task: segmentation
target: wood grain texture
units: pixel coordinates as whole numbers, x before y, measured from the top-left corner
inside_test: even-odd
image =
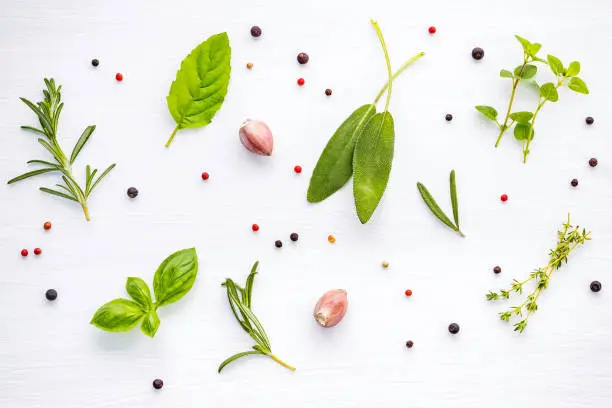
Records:
[[[609,407],[612,403],[612,290],[610,246],[612,242],[612,125],[609,118],[612,6],[609,1],[517,0],[509,4],[481,0],[408,2],[351,0],[292,2],[277,0],[132,1],[10,0],[0,7],[0,175],[4,181],[24,171],[26,160],[43,154],[33,137],[18,128],[35,122],[17,97],[38,98],[44,76],[52,76],[64,86],[65,107],[60,126],[61,141],[71,147],[86,125],[97,124],[96,131],[74,166],[82,178],[87,164],[119,163],[90,200],[92,223],[84,223],[79,207],[43,194],[36,187],[55,184],[55,175],[0,188],[0,407],[9,408],[307,407]],[[391,107],[396,124],[395,158],[387,192],[373,219],[365,227],[356,219],[350,185],[317,206],[305,201],[309,176],[324,145],[350,110],[373,99],[386,77],[377,39],[368,18],[376,18],[384,30],[393,68],[420,50],[427,54],[395,82]],[[521,163],[520,148],[508,133],[497,150],[492,147],[497,133],[472,107],[484,103],[502,110],[510,90],[497,73],[520,62],[520,46],[512,35],[521,34],[566,61],[579,59],[591,96],[561,92],[559,103],[543,109],[527,166]],[[197,282],[185,299],[160,311],[161,326],[153,341],[136,330],[126,334],[103,333],[87,323],[97,308],[113,297],[123,296],[126,276],[140,276],[150,284],[159,261],[175,250],[195,246],[201,259]],[[233,49],[232,79],[224,105],[207,128],[183,132],[169,151],[163,146],[174,125],[164,100],[182,58],[209,35],[227,30]],[[485,303],[485,291],[505,285],[543,263],[568,210],[572,220],[593,230],[593,237],[553,279],[524,335],[517,336],[495,316],[501,305]],[[297,367],[295,374],[264,358],[243,359],[217,375],[216,366],[230,354],[247,349],[251,343],[232,318],[221,283],[225,277],[243,280],[255,260],[261,261],[252,306],[271,337],[273,351]],[[448,195],[448,173],[453,167],[460,176],[459,192],[464,240],[432,217],[413,186],[423,179],[434,196]],[[319,295],[332,288],[346,288],[351,306],[342,324],[323,331],[310,315]],[[238,128],[245,118],[263,119],[276,135],[274,156],[252,156],[238,141]],[[20,248],[43,247],[43,256],[21,259]],[[517,111],[529,108],[532,103],[526,90],[516,100]],[[59,299],[51,305],[43,299],[45,289],[57,288]],[[475,45],[485,49],[485,58],[477,63],[470,56]],[[446,326],[455,320],[462,326],[459,336],[449,336]],[[310,54],[310,63],[301,67],[294,59],[301,50]],[[255,41],[248,32],[253,23],[261,26],[264,34]],[[595,278],[604,284],[600,294],[590,293],[588,285]],[[132,185],[141,191],[137,199],[129,200],[124,191]],[[166,386],[156,393],[150,383],[159,376]],[[587,114],[596,118],[593,127],[583,124]],[[297,244],[288,240],[291,231],[301,234]],[[591,156],[600,159],[595,169],[586,164]],[[41,229],[45,220],[54,222],[51,232]],[[294,85],[298,76],[307,79],[304,88]],[[305,169],[300,176],[291,171],[297,163]],[[273,247],[276,238],[285,241],[281,251]],[[199,176],[203,170],[212,175],[205,184]],[[503,206],[498,199],[503,192],[511,198]],[[409,352],[403,345],[410,338],[416,345]],[[97,70],[89,65],[92,57],[101,60]],[[249,229],[253,222],[262,227],[256,235]],[[578,188],[568,187],[572,177],[580,180]],[[125,76],[120,85],[113,78],[118,71]],[[431,24],[439,29],[433,37],[426,30]],[[496,264],[504,269],[499,276],[491,272]],[[329,233],[338,239],[333,246],[326,241]],[[410,299],[402,295],[408,287],[415,293]],[[386,271],[379,266],[384,259],[391,263]]]

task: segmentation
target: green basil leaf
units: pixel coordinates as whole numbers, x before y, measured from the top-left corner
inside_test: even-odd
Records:
[[[535,57],[536,55],[540,50],[542,46],[541,44],[537,43],[533,43],[529,45],[528,48],[527,52],[530,56]]]
[[[475,109],[482,113],[484,116],[493,121],[497,121],[496,120],[498,113],[493,107],[489,106],[488,106],[478,105],[480,106],[475,106]]]
[[[554,74],[558,76],[560,75],[564,75],[565,74],[565,70],[563,65],[561,61],[556,57],[548,54],[547,58],[548,64]]]
[[[580,72],[581,67],[579,62],[577,61],[572,61],[569,65],[566,75],[569,77],[573,77],[577,76]]]
[[[533,115],[533,113],[525,111],[520,111],[522,112],[515,112],[510,115],[510,118],[515,121],[519,123],[526,124],[528,124],[531,119],[532,119]]]
[[[533,78],[536,74],[537,72],[537,68],[535,65],[527,64],[525,66],[520,74],[520,78],[523,79],[529,79]],[[519,75],[518,72],[515,72],[516,75]],[[520,72],[520,68],[519,66],[519,70]]]
[[[141,331],[146,335],[153,338],[158,330],[160,324],[160,320],[157,314],[155,309],[151,309],[142,321],[141,326]]]
[[[554,84],[549,82],[544,84],[540,87],[540,96],[552,102],[557,102],[558,100],[558,93],[556,88]]]
[[[514,129],[514,137],[518,140],[520,141],[527,140],[530,128],[530,124],[518,123],[517,124]],[[531,139],[533,139],[534,133],[533,128],[531,131]]]
[[[212,119],[223,103],[228,87],[231,69],[230,64],[231,50],[227,33],[223,32],[212,36],[195,48],[183,61],[174,81],[171,86],[167,101],[169,110],[177,125],[176,129],[167,145],[171,143],[177,130],[187,128],[195,128],[204,126],[210,123]]]
[[[98,309],[95,313],[90,323],[103,330],[111,332],[123,332],[128,331],[137,325],[146,313],[138,303],[126,299],[118,298],[107,303]]]
[[[155,274],[153,286],[156,299],[158,306],[166,305],[177,301],[187,294],[194,284],[197,275],[198,267],[198,260],[195,248],[191,248],[178,251],[167,257],[158,268]]]
[[[394,152],[394,122],[391,113],[386,111],[374,115],[366,125],[356,144],[353,162],[354,173],[353,190],[357,214],[362,224],[367,223],[377,207],[385,191],[389,178]]]
[[[509,71],[505,69],[502,69],[500,72],[500,77],[505,78],[514,78],[514,75]]]
[[[307,200],[312,203],[321,202],[333,194],[346,184],[353,174],[353,155],[355,148],[355,144],[365,125],[376,112],[375,104],[368,104],[360,107],[353,112],[340,126],[328,142],[319,159],[312,174],[307,194]]]
[[[585,94],[589,94],[589,90],[588,90],[587,86],[583,80],[577,77],[573,77],[570,81],[568,87],[572,90],[579,93]]]
[[[515,37],[521,44],[523,48],[525,53],[529,54],[530,50],[529,49],[531,45],[531,44],[528,40],[517,35],[515,35]]]
[[[150,291],[148,286],[145,281],[140,278],[136,277],[128,277],[126,284],[126,290],[132,299],[142,306],[143,310],[149,310],[152,305],[152,300]]]

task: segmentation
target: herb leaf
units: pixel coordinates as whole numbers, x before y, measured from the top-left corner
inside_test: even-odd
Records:
[[[128,331],[137,325],[146,313],[138,303],[126,299],[118,298],[107,303],[98,309],[95,313],[90,323],[103,330],[113,332],[123,332]]]
[[[534,77],[537,73],[537,66],[530,64],[528,64],[523,67],[524,66],[518,66],[515,70],[515,74],[516,76],[520,76],[521,79],[530,79]]]
[[[561,61],[561,60],[554,56],[548,54],[547,58],[548,64],[551,70],[556,76],[563,75],[564,75],[565,71],[564,67]]]
[[[55,171],[59,171],[60,170],[56,167],[52,167],[54,168],[45,168],[32,171],[25,173],[10,180],[9,180],[7,184],[12,184],[19,181],[32,177],[42,174]]]
[[[154,337],[158,329],[160,324],[160,320],[157,314],[156,309],[151,309],[147,314],[142,321],[141,326],[141,331],[146,335],[152,338]]]
[[[456,177],[455,172],[453,169],[450,174],[450,194],[453,212],[454,222],[458,230],[460,227],[459,220],[458,203],[456,187]]]
[[[522,112],[515,112],[511,114],[510,113],[510,118],[515,121],[519,123],[526,124],[528,124],[531,119],[532,119],[533,115],[533,113],[525,111],[520,111]]]
[[[505,78],[514,78],[514,74],[511,72],[505,69],[502,69],[500,72],[500,77]]]
[[[198,46],[182,61],[181,66],[171,86],[167,101],[169,110],[177,125],[165,147],[170,146],[178,130],[186,128],[195,128],[205,126],[210,123],[212,119],[223,103],[229,85],[231,50],[227,33],[223,32],[212,36]]]
[[[588,90],[587,86],[583,80],[577,77],[572,77],[567,87],[575,92],[585,94],[589,94],[589,90]]]
[[[534,131],[533,129],[529,123],[517,123],[517,124],[514,129],[514,135],[517,140],[521,141],[528,140],[528,136],[531,129],[531,138],[532,140],[534,135]]]
[[[145,281],[140,278],[136,277],[128,277],[126,284],[126,291],[134,301],[141,305],[144,310],[150,310],[152,306],[152,300],[150,291],[148,286]]]
[[[80,152],[89,139],[91,135],[94,131],[96,127],[94,126],[88,126],[84,131],[78,140],[71,154],[70,160],[70,164],[72,165]]]
[[[353,155],[357,140],[362,132],[365,125],[376,112],[375,105],[371,104],[361,106],[357,109],[341,124],[327,144],[320,157],[316,165],[311,178],[307,196],[307,200],[312,203],[321,202],[333,194],[346,184],[353,174]]]
[[[417,181],[417,187],[422,198],[425,203],[432,213],[443,223],[453,230],[459,233],[464,238],[464,234],[460,231],[459,227],[454,224],[453,223],[440,208],[436,201],[426,187],[421,183]],[[452,192],[452,186],[451,189]],[[458,211],[457,214],[458,217]]]
[[[572,61],[569,65],[568,69],[567,70],[566,76],[570,77],[574,77],[578,75],[580,72],[581,67],[579,62],[577,61]]]
[[[195,248],[191,248],[178,251],[167,257],[158,268],[155,274],[153,286],[156,299],[158,306],[168,305],[177,301],[187,294],[194,284],[197,275],[198,267],[198,260]]]
[[[498,115],[498,113],[493,107],[489,106],[481,105],[475,106],[476,111],[477,110],[490,120],[495,121]]]
[[[557,102],[559,97],[558,92],[554,84],[550,82],[543,84],[540,88],[540,96],[545,99],[552,102]],[[575,79],[577,78],[571,78],[573,79],[571,80]]]

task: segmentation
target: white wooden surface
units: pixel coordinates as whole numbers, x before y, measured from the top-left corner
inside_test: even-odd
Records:
[[[609,119],[612,7],[608,1],[375,1],[150,1],[4,0],[0,9],[0,173],[3,181],[26,170],[25,161],[45,156],[33,137],[18,128],[34,119],[17,97],[39,98],[45,75],[64,85],[65,107],[60,125],[61,142],[70,147],[87,124],[99,126],[75,167],[82,173],[87,162],[100,167],[117,161],[118,166],[91,200],[92,223],[85,223],[78,207],[38,192],[38,186],[55,184],[55,175],[10,186],[0,184],[0,404],[3,408],[278,407],[609,407],[612,403],[611,245],[612,241],[612,126]],[[386,37],[394,67],[421,49],[428,55],[395,82],[391,108],[396,120],[396,158],[385,200],[370,224],[362,226],[354,215],[350,187],[315,207],[304,200],[310,173],[327,139],[351,110],[371,100],[385,81],[385,65],[369,17],[379,20]],[[514,33],[544,44],[543,50],[568,61],[579,60],[592,95],[582,96],[562,90],[559,103],[544,108],[528,165],[520,164],[520,148],[508,134],[498,150],[492,147],[496,131],[473,111],[474,104],[491,104],[503,111],[509,84],[498,78],[499,69],[515,67],[522,54]],[[125,277],[135,275],[151,282],[156,267],[172,250],[196,246],[202,266],[195,287],[183,301],[160,311],[161,328],[153,341],[136,330],[127,334],[105,334],[87,323],[98,305],[124,294]],[[181,60],[198,42],[217,32],[228,31],[233,49],[233,73],[227,100],[210,127],[181,133],[170,150],[162,147],[174,126],[164,99]],[[554,278],[526,332],[520,336],[496,318],[504,304],[487,304],[483,295],[545,263],[557,229],[568,212],[594,236]],[[251,341],[232,318],[220,282],[227,276],[242,280],[255,260],[262,262],[254,293],[254,308],[271,336],[274,352],[299,368],[294,374],[266,359],[245,359],[218,376],[215,368],[227,355],[250,348]],[[422,180],[447,210],[448,172],[457,171],[464,241],[431,217],[418,195],[414,183]],[[346,319],[335,329],[321,330],[310,316],[318,295],[330,288],[347,288],[350,304]],[[269,158],[254,157],[240,145],[236,130],[246,117],[266,120],[275,134],[275,154]],[[43,256],[21,259],[19,249],[43,247]],[[469,56],[474,45],[484,47],[486,57],[478,63]],[[300,50],[310,53],[310,64],[299,67],[294,58]],[[52,304],[43,299],[45,289],[57,288],[60,298]],[[248,33],[251,25],[260,24],[265,34],[256,41]],[[459,336],[449,336],[446,325],[456,320],[462,327]],[[532,98],[524,90],[516,107],[531,108]],[[124,191],[134,185],[141,191],[137,200],[128,200]],[[588,286],[596,278],[604,284],[600,294],[590,293]],[[165,381],[164,389],[156,393],[150,383],[157,376]],[[595,126],[586,128],[584,116],[595,116]],[[597,169],[587,167],[589,157],[600,159]],[[55,224],[48,234],[41,229],[47,219]],[[287,239],[294,230],[301,238],[295,245]],[[426,33],[429,24],[439,28],[435,37]],[[504,271],[497,277],[490,270],[498,263]],[[286,242],[281,251],[273,247],[276,238]],[[307,79],[304,88],[294,85],[298,76]],[[125,74],[121,85],[114,81],[116,71]],[[206,184],[199,177],[203,170],[212,175]],[[249,230],[254,221],[262,227],[256,235]],[[503,192],[511,197],[504,206],[498,200]],[[577,189],[568,186],[574,176],[581,181]],[[291,170],[298,163],[305,169],[299,176]],[[90,67],[91,58],[100,58],[99,69]],[[326,241],[330,232],[338,238],[334,246]],[[403,346],[408,338],[416,343],[411,351]],[[379,267],[382,259],[391,262],[388,271]],[[407,287],[415,292],[409,300],[402,294]],[[443,120],[447,111],[455,116],[451,124]],[[243,68],[247,60],[255,63],[252,72]],[[326,87],[334,88],[333,97],[323,95]]]

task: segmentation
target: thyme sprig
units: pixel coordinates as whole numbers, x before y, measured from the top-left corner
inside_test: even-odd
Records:
[[[83,210],[86,220],[90,221],[90,217],[87,202],[92,192],[102,179],[114,168],[116,164],[112,164],[96,178],[97,169],[91,169],[90,165],[86,165],[86,180],[84,188],[80,186],[73,175],[72,166],[81,151],[95,130],[95,126],[89,126],[85,129],[75,145],[69,157],[62,150],[57,139],[57,130],[59,117],[64,105],[61,99],[61,86],[56,86],[54,79],[45,78],[44,81],[47,89],[43,90],[44,100],[35,104],[25,98],[20,98],[38,117],[41,129],[29,126],[21,126],[22,129],[31,131],[44,137],[39,137],[38,141],[52,156],[55,163],[43,160],[31,160],[26,163],[41,165],[45,167],[28,172],[9,180],[8,185],[32,177],[51,172],[61,172],[63,184],[55,184],[62,190],[60,191],[44,187],[39,188],[43,192],[79,203]]]
[[[537,269],[530,273],[529,277],[523,281],[513,280],[510,289],[502,289],[497,292],[491,291],[486,295],[487,300],[492,301],[496,301],[502,299],[509,299],[512,294],[521,295],[525,284],[532,281],[535,283],[535,288],[520,305],[510,307],[507,311],[498,313],[502,321],[510,322],[513,316],[522,319],[513,324],[514,330],[522,333],[526,327],[529,317],[538,310],[537,300],[541,294],[548,286],[552,275],[554,271],[560,269],[563,264],[567,264],[569,254],[575,249],[590,239],[590,232],[570,224],[570,215],[568,214],[567,222],[562,224],[562,228],[558,232],[558,241],[555,249],[551,250],[549,263],[545,267]]]
[[[233,280],[229,278],[222,284],[226,289],[230,306],[235,317],[243,329],[257,344],[252,347],[254,351],[249,351],[238,353],[229,357],[220,364],[218,370],[219,374],[225,366],[238,359],[250,355],[264,355],[272,359],[281,365],[295,372],[294,367],[284,362],[274,355],[271,350],[270,340],[260,322],[251,310],[252,296],[252,291],[255,275],[257,274],[258,260],[253,266],[250,273],[247,278],[244,288],[236,284]]]

